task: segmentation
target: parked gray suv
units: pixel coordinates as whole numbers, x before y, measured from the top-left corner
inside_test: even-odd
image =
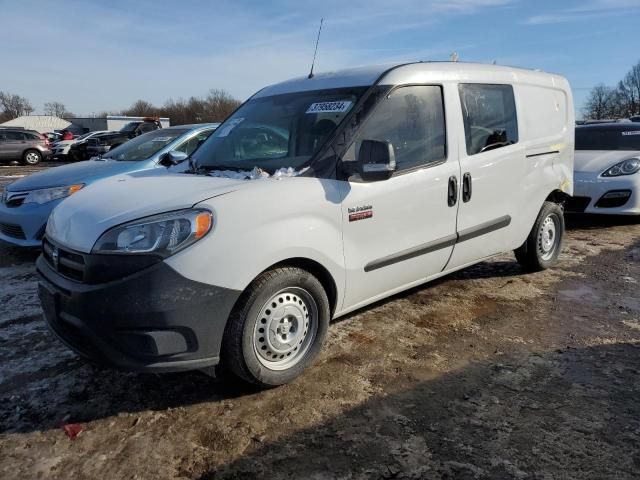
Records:
[[[33,130],[0,128],[0,161],[20,161],[27,165],[36,165],[42,160],[51,156],[50,145],[48,139],[41,134]]]

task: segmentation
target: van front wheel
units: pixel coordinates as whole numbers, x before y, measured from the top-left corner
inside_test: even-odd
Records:
[[[561,250],[565,227],[562,208],[558,204],[551,202],[545,202],[527,239],[522,246],[514,251],[517,260],[525,270],[533,272],[543,270],[551,267],[556,263]]]
[[[265,272],[256,279],[244,293],[229,319],[224,336],[222,363],[241,379],[264,388],[273,387],[290,382],[304,371],[318,355],[327,333],[330,317],[330,310],[327,295],[322,285],[314,276],[302,269],[291,267],[282,267]]]

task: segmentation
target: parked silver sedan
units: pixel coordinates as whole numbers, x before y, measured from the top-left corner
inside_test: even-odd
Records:
[[[601,214],[640,215],[640,123],[611,123],[580,126],[576,127],[576,147],[574,169],[574,196],[567,206],[567,211]]]

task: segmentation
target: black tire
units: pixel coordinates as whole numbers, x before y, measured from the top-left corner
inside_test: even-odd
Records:
[[[263,273],[245,290],[229,318],[225,331],[222,349],[222,365],[243,380],[263,388],[275,387],[289,382],[296,378],[311,364],[322,348],[330,320],[330,308],[327,295],[320,281],[305,270],[292,267],[281,267]],[[286,326],[284,334],[279,329]]]
[[[560,205],[552,202],[545,202],[540,211],[532,229],[523,245],[514,251],[517,260],[525,270],[532,272],[541,271],[551,267],[556,264],[560,253],[561,252],[565,229],[563,211]]]
[[[38,150],[34,149],[29,149],[24,152],[22,158],[22,162],[23,164],[32,166],[36,165],[42,161],[42,154]]]

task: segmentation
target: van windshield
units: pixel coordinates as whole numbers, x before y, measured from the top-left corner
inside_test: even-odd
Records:
[[[105,154],[102,158],[120,161],[137,161],[149,159],[163,148],[180,136],[188,132],[188,129],[182,129],[172,128],[170,129],[161,129],[150,132],[137,137],[117,147]]]
[[[304,166],[328,139],[368,87],[349,88],[311,91],[256,98],[248,101],[223,123],[194,154],[193,159],[196,167],[211,170],[224,169],[241,170],[250,170],[257,167],[269,172],[288,167],[298,169]]]

